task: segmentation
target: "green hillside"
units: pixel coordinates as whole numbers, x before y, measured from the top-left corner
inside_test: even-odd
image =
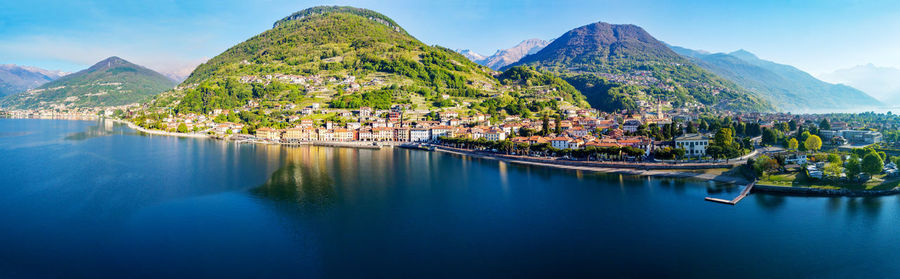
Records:
[[[586,95],[593,106],[606,110],[627,108],[627,104],[640,99],[667,99],[682,105],[696,103],[721,109],[753,111],[767,111],[773,109],[769,103],[750,94],[733,83],[699,67],[671,50],[664,44],[654,38],[640,27],[632,25],[616,25],[599,22],[580,27],[567,32],[537,53],[525,57],[513,65],[528,65],[549,71],[559,73],[572,83],[581,83],[592,86],[586,87],[575,86]],[[603,81],[587,82],[600,77]],[[605,97],[617,98],[622,101],[610,100]],[[590,94],[600,94],[594,98]]]
[[[412,109],[429,110],[441,108],[472,109],[498,114],[516,112],[503,109],[511,103],[524,103],[534,108],[556,108],[568,106],[587,106],[580,94],[569,86],[565,91],[534,92],[538,87],[563,86],[566,82],[557,78],[548,83],[523,86],[516,84],[505,85],[493,76],[494,71],[470,61],[460,54],[442,47],[426,45],[411,36],[391,19],[370,10],[348,7],[314,7],[291,15],[275,23],[273,28],[234,46],[200,66],[181,84],[180,88],[155,100],[152,105],[158,108],[169,107],[180,113],[208,113],[215,109],[230,109],[244,107],[250,102],[257,102],[266,107],[277,107],[281,105],[320,103],[332,108],[357,108],[363,106],[385,109],[395,104],[408,104]],[[533,103],[549,104],[553,106],[540,106]]]
[[[117,57],[110,57],[84,70],[60,78],[44,84],[38,88],[17,94],[8,96],[0,100],[0,106],[10,108],[21,109],[89,107],[95,107],[116,106],[141,102],[152,96],[174,88],[175,82],[164,76],[152,70],[136,65]]]
[[[848,86],[824,82],[794,67],[760,59],[751,53],[742,50],[726,54],[722,53],[709,54],[678,47],[671,47],[677,52],[692,59],[703,68],[715,73],[768,100],[782,110],[794,111],[815,110],[841,108],[848,106],[875,106],[882,105],[879,101],[859,90]]]

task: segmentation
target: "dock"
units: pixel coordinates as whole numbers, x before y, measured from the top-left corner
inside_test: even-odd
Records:
[[[736,205],[739,202],[749,194],[756,183],[756,181],[753,181],[744,188],[738,196],[731,200],[727,200],[716,198],[706,197],[705,200],[708,201],[726,204],[732,205]]]

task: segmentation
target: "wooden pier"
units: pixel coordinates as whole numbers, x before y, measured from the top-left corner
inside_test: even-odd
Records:
[[[756,182],[757,181],[753,181],[745,187],[737,197],[731,200],[727,200],[715,198],[707,197],[706,196],[705,200],[708,201],[726,204],[735,205],[748,195],[751,191]]]

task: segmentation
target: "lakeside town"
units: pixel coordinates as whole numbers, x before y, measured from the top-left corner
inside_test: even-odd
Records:
[[[566,109],[554,115],[545,114],[531,118],[508,117],[499,121],[494,117],[469,110],[443,110],[423,115],[409,113],[408,106],[396,105],[386,110],[363,107],[356,109],[334,109],[315,103],[301,108],[294,105],[266,109],[251,102],[241,108],[230,110],[215,110],[208,114],[171,114],[157,122],[141,122],[131,118],[134,112],[146,108],[136,105],[107,108],[83,108],[63,111],[17,110],[0,112],[4,117],[84,119],[107,118],[122,119],[148,132],[223,139],[243,143],[280,144],[327,144],[339,146],[379,146],[414,145],[441,146],[463,150],[564,162],[619,162],[618,168],[646,168],[655,164],[664,164],[669,168],[722,168],[721,162],[729,162],[729,166],[745,165],[757,172],[757,177],[773,185],[821,184],[852,183],[873,186],[864,188],[889,189],[884,182],[894,182],[897,171],[893,149],[897,140],[896,130],[900,123],[882,120],[892,114],[820,115],[815,114],[710,112],[697,109],[665,109],[661,102],[654,105],[644,104],[642,111],[609,113],[590,109]],[[289,128],[255,127],[237,121],[226,121],[249,111],[282,117],[279,124]],[[854,165],[864,165],[869,151],[876,153],[882,164],[863,171]],[[881,131],[890,133],[887,141]]]
[[[532,145],[544,144],[558,150],[574,150],[592,147],[629,147],[642,149],[644,159],[660,157],[662,150],[683,150],[674,154],[679,159],[726,159],[725,154],[711,154],[707,152],[718,128],[732,128],[731,134],[737,142],[747,139],[755,139],[757,144],[766,130],[781,130],[782,126],[796,126],[800,123],[817,128],[816,133],[826,146],[837,148],[863,147],[884,142],[883,135],[877,130],[898,127],[898,123],[883,123],[880,127],[863,122],[830,122],[827,128],[819,127],[823,120],[828,121],[824,115],[779,113],[735,113],[724,111],[715,112],[718,119],[728,123],[708,123],[710,113],[684,110],[663,111],[661,105],[650,111],[613,113],[600,112],[594,109],[567,109],[552,117],[529,119],[511,116],[497,123],[489,115],[449,110],[434,112],[435,118],[408,116],[403,105],[395,105],[391,110],[379,110],[367,107],[356,109],[328,109],[317,103],[300,109],[293,105],[284,106],[284,110],[293,110],[297,112],[282,119],[291,128],[279,129],[263,127],[250,130],[246,124],[224,121],[228,115],[239,115],[242,111],[263,110],[275,115],[274,110],[260,109],[258,104],[251,102],[247,106],[232,110],[217,109],[208,115],[198,114],[171,114],[159,123],[141,123],[143,127],[168,132],[210,136],[219,138],[267,143],[339,142],[392,143],[433,143],[445,138],[461,138],[475,141],[525,143]],[[130,105],[118,107],[69,109],[64,111],[24,110],[0,111],[0,116],[19,118],[61,118],[65,119],[120,118],[125,117],[141,106]],[[755,145],[749,144],[741,146],[751,150]],[[767,145],[779,145],[776,139]]]

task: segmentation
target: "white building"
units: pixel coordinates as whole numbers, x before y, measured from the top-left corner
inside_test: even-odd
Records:
[[[490,141],[501,141],[506,139],[506,137],[505,133],[501,130],[492,130],[483,134],[484,138],[485,138]]]
[[[430,135],[432,140],[437,140],[441,137],[448,137],[452,136],[451,130],[450,132],[451,127],[447,126],[438,126],[431,128],[431,135]]]
[[[700,134],[686,134],[681,136],[680,136],[675,139],[675,145],[677,148],[681,148],[685,150],[685,156],[697,157],[706,156],[706,149],[709,143],[709,139],[706,135]]]
[[[558,149],[566,149],[570,148],[570,143],[572,143],[572,139],[567,137],[558,137],[551,139],[551,146]]]
[[[415,142],[421,142],[428,141],[430,138],[430,130],[426,129],[411,129],[410,132],[410,141]]]

